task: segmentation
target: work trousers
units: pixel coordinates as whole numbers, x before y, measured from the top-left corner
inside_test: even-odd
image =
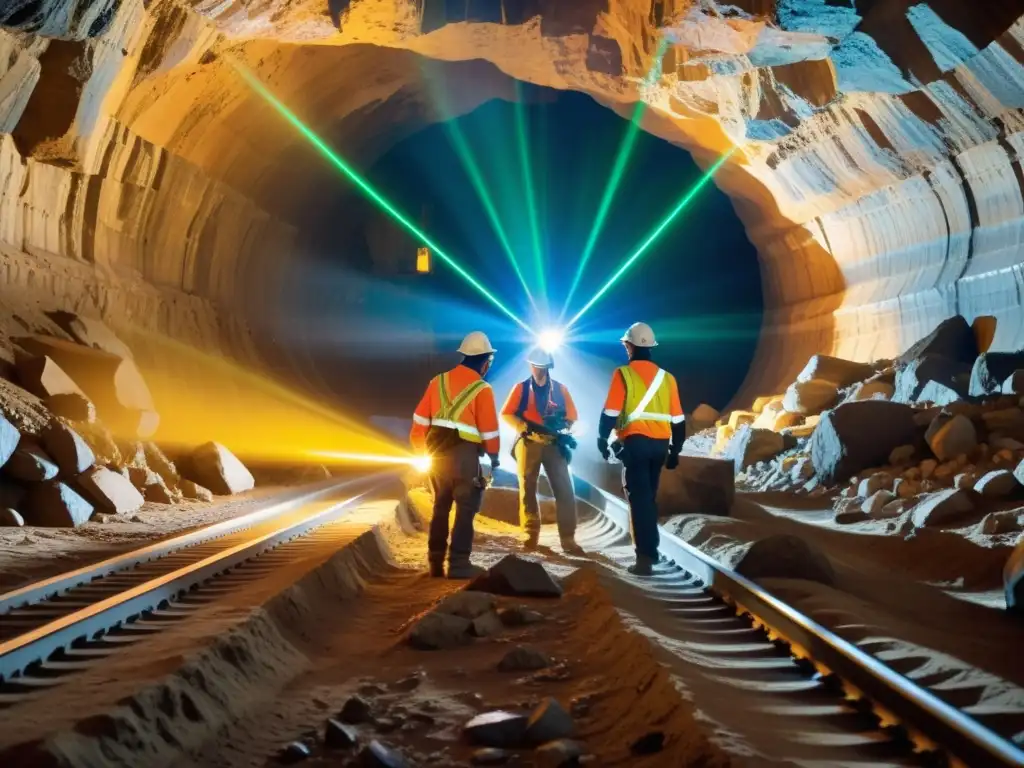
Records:
[[[479,445],[462,441],[445,454],[434,457],[430,478],[434,499],[432,519],[430,524],[428,549],[430,562],[442,564],[448,552],[450,562],[468,562],[472,550],[474,534],[473,521],[481,507],[484,491],[479,460]],[[453,503],[455,508],[455,519],[451,531],[451,541],[449,553],[449,521]]]
[[[577,523],[575,497],[568,463],[554,443],[548,445],[521,438],[515,448],[520,498],[520,523],[523,529],[531,534],[540,531],[541,519],[537,493],[538,480],[541,468],[543,467],[554,495],[556,506],[556,519],[560,537],[564,540],[574,539]]]
[[[656,500],[660,477],[669,450],[669,441],[636,435],[623,439],[623,450],[620,456],[623,466],[623,487],[629,505],[633,540],[637,556],[650,558],[654,562],[658,561],[658,548],[660,540],[658,528],[658,514]]]

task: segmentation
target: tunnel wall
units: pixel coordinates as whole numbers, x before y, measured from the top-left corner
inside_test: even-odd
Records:
[[[981,14],[973,3],[952,1],[863,3],[859,11],[818,0],[743,0],[729,6],[643,0],[572,3],[474,3],[469,17],[432,2],[353,2],[331,15],[317,2],[215,4],[174,0],[77,0],[65,29],[37,17],[4,22],[0,43],[0,165],[6,180],[0,199],[0,239],[23,268],[8,268],[10,292],[32,284],[45,300],[91,303],[114,324],[144,323],[194,344],[218,344],[237,356],[291,362],[307,384],[323,383],[314,357],[293,346],[283,351],[248,330],[275,308],[277,286],[295,254],[310,246],[302,233],[329,209],[325,197],[339,185],[335,170],[236,77],[234,61],[252,70],[331,144],[362,168],[417,127],[471,109],[490,97],[513,98],[512,79],[588,94],[625,117],[644,100],[643,128],[686,149],[705,168],[726,150],[735,150],[715,181],[731,198],[758,251],[767,310],[758,354],[738,400],[780,391],[813,352],[862,359],[893,356],[945,316],[992,314],[1000,319],[995,348],[1024,347],[1021,299],[1024,121],[1024,22],[1013,0],[992,0]],[[59,287],[63,260],[75,264],[95,299]],[[659,27],[671,40],[663,61],[650,78]]]

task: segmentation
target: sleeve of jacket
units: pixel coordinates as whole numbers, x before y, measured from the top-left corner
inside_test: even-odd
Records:
[[[513,387],[508,396],[501,411],[501,415],[504,422],[513,428],[517,433],[521,433],[526,427],[526,422],[515,415],[518,408],[522,390],[522,382],[519,382]]]
[[[625,405],[626,392],[624,379],[617,369],[612,373],[612,378],[602,414],[599,421],[598,436],[602,439],[608,439]]]
[[[674,455],[679,456],[686,438],[686,428],[685,419],[681,405],[677,382],[673,376],[671,380],[670,413],[672,421],[671,428],[671,439],[670,452]]]
[[[426,437],[433,415],[431,403],[431,391],[433,387],[432,379],[413,414],[413,422],[410,434],[410,442],[414,451],[421,452],[425,449]]]
[[[679,423],[684,421],[684,413],[681,404],[680,396],[677,381],[673,375],[671,381],[670,410],[670,414],[672,418],[672,423]]]
[[[474,404],[475,408],[476,425],[481,434],[484,449],[487,454],[500,454],[499,426],[493,389],[488,385],[478,393]]]
[[[566,410],[566,420],[570,422],[574,422],[578,420],[578,412],[575,404],[567,387],[563,383],[562,389]]]

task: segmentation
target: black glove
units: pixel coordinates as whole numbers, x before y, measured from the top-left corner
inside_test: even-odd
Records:
[[[610,453],[608,441],[606,438],[598,438],[597,443],[598,449],[600,453],[605,461],[610,461]]]
[[[492,471],[496,470],[500,465],[499,457],[498,454],[489,454],[491,466]]]
[[[679,455],[675,453],[670,452],[667,457],[664,465],[667,470],[672,470],[678,467],[679,463]]]

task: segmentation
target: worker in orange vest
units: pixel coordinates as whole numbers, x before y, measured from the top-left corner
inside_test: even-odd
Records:
[[[466,336],[458,350],[463,356],[461,364],[433,378],[414,412],[410,440],[415,451],[431,456],[430,479],[434,500],[428,547],[430,574],[435,577],[444,577],[444,560],[448,555],[448,577],[454,579],[472,578],[483,571],[470,562],[474,534],[473,521],[481,506],[486,484],[479,461],[484,454],[489,455],[492,472],[499,464],[499,430],[493,390],[484,379],[491,365],[495,351],[484,333],[475,331]],[[453,503],[455,507],[455,520],[451,532],[451,545],[449,550],[449,518]]]
[[[608,439],[613,429],[617,432],[617,454],[623,463],[623,487],[630,507],[631,525],[637,562],[627,570],[636,575],[650,575],[658,558],[659,537],[656,498],[662,467],[673,469],[678,466],[680,453],[685,439],[685,421],[675,378],[651,361],[651,348],[658,346],[652,329],[646,323],[634,323],[620,339],[629,357],[629,364],[618,368],[614,373],[599,426],[598,449],[606,461],[611,455]]]
[[[513,454],[517,462],[520,504],[520,523],[526,534],[524,547],[530,551],[538,546],[541,521],[537,495],[538,474],[543,467],[555,498],[557,523],[562,549],[566,553],[583,554],[582,548],[575,542],[576,520],[575,496],[569,469],[569,457],[565,448],[559,445],[559,430],[566,432],[578,418],[576,407],[566,387],[550,378],[549,372],[554,366],[552,355],[538,348],[532,351],[528,361],[531,367],[531,376],[513,387],[501,411],[502,417],[516,432],[518,437],[513,447]],[[556,422],[559,428],[551,427]]]

